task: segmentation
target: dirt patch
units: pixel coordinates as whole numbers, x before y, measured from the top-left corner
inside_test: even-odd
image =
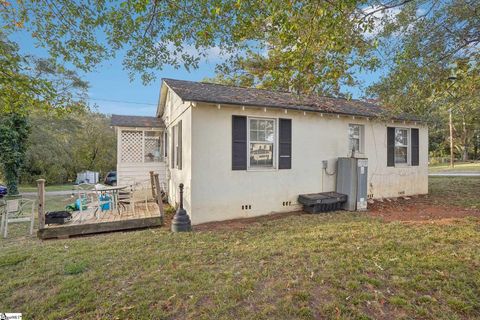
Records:
[[[417,196],[411,197],[378,200],[368,204],[368,215],[376,218],[380,218],[387,222],[394,221],[423,221],[428,222],[433,221],[438,222],[442,221],[447,223],[462,218],[472,216],[480,218],[480,210],[437,204],[432,203],[432,199],[427,196]]]
[[[223,221],[213,222],[206,223],[193,226],[193,231],[200,231],[223,230],[242,230],[246,228],[255,224],[261,224],[266,222],[285,218],[291,216],[296,216],[301,215],[307,213],[300,211],[294,211],[296,212],[280,213],[276,213],[258,217],[236,219]]]
[[[480,218],[480,210],[444,205],[436,203],[432,197],[428,196],[414,196],[410,197],[395,198],[380,200],[376,200],[368,204],[368,208],[367,215],[375,218],[379,218],[386,222],[398,221],[422,223],[450,224],[461,218],[470,217],[476,217]],[[285,218],[291,216],[308,215],[310,214],[302,211],[297,211],[286,213],[276,213],[264,216],[235,219],[223,221],[205,223],[193,226],[193,231],[239,230],[243,230],[254,225],[260,225],[266,222]],[[165,222],[165,227],[170,228],[172,216],[166,217]]]

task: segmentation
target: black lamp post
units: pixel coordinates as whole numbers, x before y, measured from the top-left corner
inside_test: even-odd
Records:
[[[184,186],[182,182],[179,186],[180,192],[180,202],[179,207],[176,212],[172,220],[171,227],[171,231],[174,232],[186,232],[191,231],[191,222],[189,217],[186,211],[183,207],[183,190]]]

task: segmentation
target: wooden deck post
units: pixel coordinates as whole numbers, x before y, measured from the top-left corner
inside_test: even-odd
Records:
[[[160,191],[159,175],[160,174],[156,173],[152,176],[154,176],[155,187],[156,191],[156,200],[159,207],[160,213],[160,215],[163,219],[164,215],[163,204],[161,190]]]
[[[151,184],[152,196],[155,200],[156,198],[156,192],[155,187],[156,189],[154,178],[154,171],[150,171],[149,174],[150,172],[150,180]]]
[[[43,229],[45,226],[45,179],[38,179],[37,181],[38,195],[38,213],[39,229]]]

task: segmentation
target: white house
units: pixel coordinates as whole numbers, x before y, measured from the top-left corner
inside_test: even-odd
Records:
[[[118,127],[119,149],[119,181],[128,174],[146,172],[155,166],[155,170],[165,170],[164,180],[168,186],[169,199],[172,204],[178,203],[178,184],[185,184],[184,205],[194,224],[263,215],[275,212],[286,212],[300,209],[297,199],[299,194],[334,191],[336,187],[336,158],[355,156],[368,159],[368,198],[379,198],[423,194],[428,193],[428,129],[424,124],[411,117],[403,116],[389,117],[379,105],[362,101],[322,97],[300,97],[291,93],[169,79],[163,79],[156,118],[144,120],[153,122],[162,119],[165,127],[158,121],[155,126],[141,126],[135,123]],[[160,162],[153,164],[144,157],[147,147],[140,147],[141,135],[145,139],[150,130],[158,131],[158,138],[165,129],[166,134],[163,144],[159,138],[159,150],[163,150]],[[136,135],[137,149],[127,148],[134,156],[124,157],[126,138],[138,131],[143,133]],[[327,169],[321,164],[325,159],[328,163]],[[128,157],[137,157],[135,163]]]

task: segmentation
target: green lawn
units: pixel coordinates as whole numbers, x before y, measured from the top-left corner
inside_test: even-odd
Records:
[[[183,234],[172,234],[164,228],[61,240],[40,241],[32,238],[18,237],[0,241],[0,311],[23,312],[25,319],[115,319],[284,319],[288,318],[313,319],[394,319],[398,318],[445,319],[472,319],[480,316],[480,218],[466,218],[448,223],[386,223],[361,213],[342,213],[292,216],[277,220],[260,220],[243,230],[200,231]],[[430,185],[432,202],[451,195],[459,206],[465,197],[474,203],[480,201],[472,189],[480,184],[480,178],[457,179],[433,178]]]
[[[64,184],[60,185],[47,185],[45,188],[46,191],[69,191],[73,190],[73,185],[71,184]],[[35,185],[22,185],[20,186],[19,187],[19,191],[22,192],[37,192],[37,186]]]
[[[454,168],[450,168],[450,164],[436,164],[438,165],[429,166],[429,172],[432,173],[438,173],[459,172],[479,172],[480,174],[480,162],[468,162],[464,163],[456,163],[454,164]]]

